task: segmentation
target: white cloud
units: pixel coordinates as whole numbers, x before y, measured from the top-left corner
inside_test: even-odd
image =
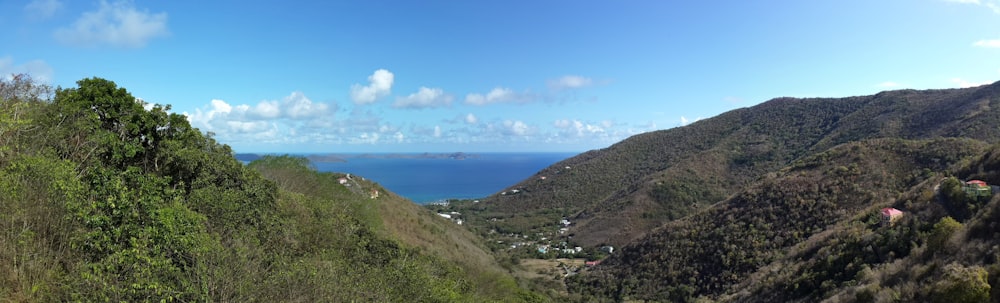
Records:
[[[394,127],[390,125],[384,124],[380,125],[379,124],[378,131],[381,133],[389,133],[397,131],[398,130]]]
[[[115,47],[136,48],[145,46],[150,39],[168,35],[167,22],[167,13],[161,13],[152,14],[147,11],[138,11],[131,1],[118,1],[111,3],[102,0],[97,11],[86,12],[69,27],[57,29],[55,33],[55,38],[64,43],[72,45],[90,47],[104,45],[110,45]]]
[[[680,122],[681,126],[685,126],[691,123],[696,122],[704,118],[701,117],[698,117],[693,119],[693,120],[687,118],[683,116],[680,117]]]
[[[478,123],[478,119],[474,114],[470,113],[465,116],[465,122],[469,124],[474,124]]]
[[[553,124],[556,128],[564,129],[568,128],[572,126],[572,121],[567,119],[558,119],[560,120],[556,120]]]
[[[510,89],[497,87],[490,91],[487,95],[477,94],[468,94],[465,101],[467,104],[480,105],[484,105],[492,103],[501,102],[514,93]]]
[[[375,71],[372,75],[368,77],[369,84],[364,86],[357,84],[351,86],[351,99],[357,104],[367,104],[375,102],[379,98],[389,95],[394,81],[394,75],[389,71],[384,69],[380,69]]]
[[[268,100],[262,101],[255,105],[241,104],[231,104],[221,99],[214,99],[204,107],[196,109],[194,113],[185,113],[193,126],[206,131],[214,132],[222,140],[229,142],[276,143],[319,137],[323,135],[322,131],[331,127],[331,113],[337,106],[313,102],[301,92],[293,92],[280,100]]]
[[[356,137],[350,139],[350,142],[354,144],[375,144],[379,142],[380,136],[378,133],[373,132],[371,133],[362,133]]]
[[[436,125],[434,128],[433,137],[438,138],[440,138],[442,134],[442,132],[441,127]]]
[[[222,100],[216,99],[214,99],[210,101],[210,104],[214,114],[214,112],[223,113],[230,113],[232,110],[232,106],[229,105],[229,104]]]
[[[485,105],[497,103],[525,103],[535,100],[534,96],[528,93],[518,93],[508,88],[496,87],[488,93],[484,95],[475,93],[466,95],[465,104],[478,105]]]
[[[9,56],[4,57],[0,57],[0,77],[8,79],[14,74],[26,74],[31,76],[35,80],[39,82],[46,83],[52,82],[54,73],[52,67],[43,61],[41,60],[33,60],[18,64],[15,63],[13,58]]]
[[[414,124],[409,127],[410,133],[414,136],[418,138],[423,137],[433,137],[435,129],[431,127],[424,125],[420,125]]]
[[[254,120],[246,118],[246,114],[249,109],[248,105],[241,105],[233,106],[223,100],[213,99],[207,107],[196,109],[194,114],[185,113],[192,125],[206,131],[214,132],[222,139],[228,140],[247,135],[252,135],[246,140],[274,139],[272,136],[276,135],[276,131],[271,129],[277,125],[263,120]],[[262,138],[265,136],[269,138]]]
[[[613,123],[610,121],[602,121],[600,125],[596,124],[587,123],[577,120],[560,119],[555,121],[553,124],[556,128],[560,129],[559,134],[566,137],[587,137],[606,133],[606,128],[611,127]]]
[[[233,131],[237,133],[256,133],[263,132],[269,129],[271,124],[266,121],[226,121],[226,126],[228,126],[229,130]]]
[[[588,146],[588,148],[594,148],[600,146],[604,146],[618,142],[630,136],[641,133],[655,130],[655,123],[651,123],[639,126],[629,126],[625,124],[618,124],[611,120],[604,120],[597,122],[574,119],[560,119],[553,121],[554,131],[541,135],[546,137],[545,142],[553,144],[562,144]]]
[[[285,117],[293,119],[310,118],[326,116],[330,108],[326,103],[314,103],[301,92],[296,91],[282,100],[282,105],[285,109]]]
[[[454,97],[445,93],[441,88],[434,88],[420,87],[418,91],[405,97],[399,97],[393,105],[393,107],[399,108],[407,108],[418,109],[450,106]]]
[[[250,110],[252,114],[258,117],[268,119],[280,117],[281,111],[280,107],[277,101],[262,101]]]
[[[952,78],[951,82],[961,88],[964,88],[980,86],[989,84],[993,83],[989,81],[973,82],[958,78]]]
[[[521,121],[517,120],[505,120],[502,124],[505,134],[509,135],[522,136],[526,136],[531,132],[531,128],[525,123]]]
[[[1000,48],[1000,39],[992,39],[988,40],[984,39],[985,40],[980,40],[973,43],[973,46],[988,48]]]
[[[242,116],[248,119],[276,119],[307,120],[311,118],[322,117],[329,114],[331,106],[324,103],[314,103],[306,96],[302,92],[296,91],[285,97],[280,102],[276,100],[264,100],[253,106],[247,105],[237,105],[236,109]]]
[[[572,89],[580,88],[589,86],[593,84],[593,80],[585,77],[573,75],[568,75],[557,79],[549,80],[548,85],[550,88],[555,90]]]
[[[959,3],[968,4],[981,4],[979,0],[944,0],[947,2]]]
[[[232,106],[223,100],[213,99],[207,107],[195,109],[195,113],[185,113],[189,121],[196,127],[202,128],[203,130],[215,132],[217,127],[224,126],[226,121],[222,121],[222,123],[216,123],[216,119],[221,118],[218,120],[226,120],[232,111]]]
[[[42,19],[50,18],[63,7],[63,3],[58,0],[33,0],[28,3],[24,8],[27,15],[33,18]]]
[[[371,132],[378,131],[383,128],[384,124],[382,122],[380,117],[370,110],[362,110],[356,107],[341,124],[340,128],[342,133],[354,132],[358,131],[363,132]]]

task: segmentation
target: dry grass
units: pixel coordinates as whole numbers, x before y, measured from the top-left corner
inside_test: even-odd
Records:
[[[568,294],[564,280],[566,273],[565,268],[573,269],[574,268],[584,268],[586,260],[581,258],[577,259],[570,259],[560,258],[558,259],[521,259],[518,265],[514,268],[513,275],[519,279],[525,281],[534,281],[540,285],[547,285],[558,286],[553,290],[564,296]]]

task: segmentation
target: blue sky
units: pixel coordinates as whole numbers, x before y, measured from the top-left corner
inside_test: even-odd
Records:
[[[836,97],[871,94],[884,90],[966,87],[990,83],[1000,78],[1000,0],[644,1],[82,1],[38,0],[0,2],[0,74],[25,73],[56,86],[73,87],[78,79],[95,76],[112,80],[147,102],[173,105],[173,112],[186,113],[193,124],[240,152],[395,152],[582,151],[604,147],[638,133],[681,126],[737,108],[751,106],[775,97]]]

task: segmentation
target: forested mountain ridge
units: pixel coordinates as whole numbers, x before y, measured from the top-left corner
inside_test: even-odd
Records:
[[[369,181],[353,180],[350,187],[339,183],[342,174],[315,172],[304,158],[266,156],[247,165],[236,160],[231,149],[190,126],[185,116],[169,112],[169,107],[145,104],[111,81],[94,77],[77,81],[78,87],[52,90],[21,74],[0,81],[0,220],[0,301],[23,302],[206,302],[405,302],[538,301],[544,299],[524,290],[488,255],[475,236]]]
[[[534,233],[548,229],[563,216],[575,223],[570,232],[575,243],[590,246],[605,244],[622,245],[667,222],[687,215],[726,198],[762,177],[806,156],[849,142],[871,138],[923,139],[941,137],[962,137],[997,143],[1000,130],[994,126],[1000,122],[1000,82],[991,85],[962,89],[886,91],[875,95],[843,98],[777,98],[752,107],[735,110],[682,127],[636,135],[605,149],[590,151],[560,162],[505,190],[509,194],[496,194],[470,209],[500,220],[490,223],[490,228],[513,232]]]
[[[816,301],[846,292],[840,301],[853,301],[860,275],[875,275],[874,270],[897,270],[892,263],[915,254],[909,262],[927,265],[938,261],[925,261],[934,224],[949,215],[965,221],[986,203],[980,200],[969,214],[935,198],[934,188],[946,175],[959,172],[972,158],[980,157],[989,150],[987,143],[970,139],[943,138],[930,140],[873,139],[847,143],[805,158],[756,182],[728,199],[690,216],[670,222],[623,248],[600,266],[569,283],[575,291],[598,298],[631,299],[683,302],[700,297],[726,301],[756,302],[763,301]],[[907,219],[891,227],[882,225],[878,213],[885,206],[906,210]],[[899,289],[897,295],[914,299],[932,295],[910,289]],[[865,283],[878,281],[873,277],[865,277]],[[878,284],[902,283],[886,280]],[[966,265],[984,266],[975,262]]]

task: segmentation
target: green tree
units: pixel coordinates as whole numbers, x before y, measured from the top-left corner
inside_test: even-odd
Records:
[[[945,273],[941,280],[934,285],[933,292],[933,301],[945,303],[968,303],[989,302],[991,286],[988,282],[988,272],[980,266],[965,267],[956,263],[951,263],[944,267]]]
[[[941,251],[946,248],[946,244],[955,233],[962,228],[962,224],[950,217],[944,217],[939,222],[934,225],[927,242],[930,249],[934,252]]]
[[[113,81],[97,78],[78,80],[78,88],[60,89],[56,91],[53,106],[55,112],[49,118],[49,123],[58,129],[57,139],[59,152],[65,157],[84,163],[97,160],[122,170],[129,166],[139,167],[147,171],[158,171],[168,152],[177,150],[176,143],[172,145],[170,141],[185,144],[194,144],[202,139],[201,135],[191,127],[183,115],[169,113],[170,106],[153,105],[147,110],[147,104],[131,95],[127,90],[118,87]],[[163,150],[163,145],[169,145],[174,149]]]
[[[0,79],[0,155],[8,155],[15,154],[21,150],[25,149],[21,141],[28,137],[28,132],[36,128],[30,114],[33,109],[37,109],[42,101],[47,100],[51,94],[51,87],[35,82],[29,75],[23,74],[14,75],[9,79]]]

